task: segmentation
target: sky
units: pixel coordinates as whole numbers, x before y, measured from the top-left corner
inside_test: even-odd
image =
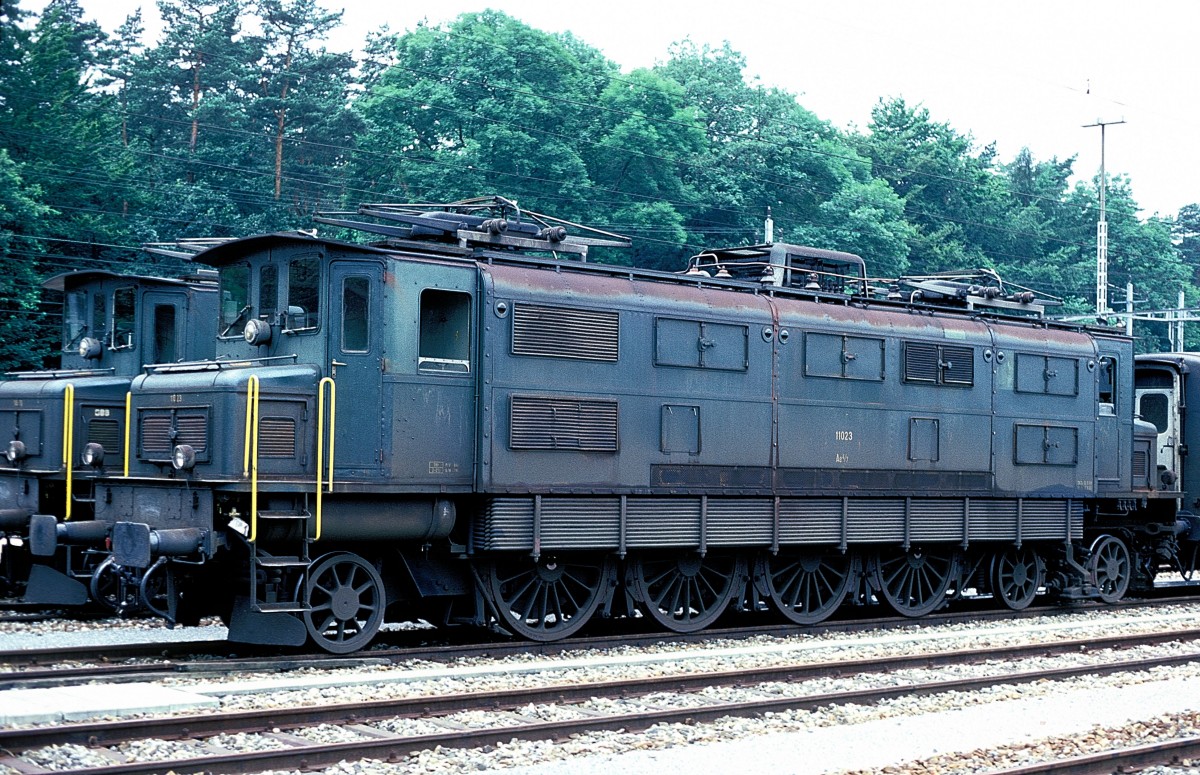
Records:
[[[695,0],[507,0],[503,3],[447,0],[431,3],[344,0],[344,24],[327,43],[330,50],[351,51],[360,46],[368,33],[385,25],[399,33],[425,20],[434,24],[451,20],[461,13],[495,7],[543,31],[570,31],[628,71],[666,59],[671,43],[685,39],[717,47],[727,41],[747,58],[747,78],[794,93],[804,107],[838,127],[866,129],[872,107],[882,98],[899,97],[928,109],[933,119],[972,137],[978,147],[994,142],[1001,161],[1008,162],[1025,146],[1039,160],[1075,158],[1075,175],[1089,180],[1100,172],[1101,130],[1083,125],[1124,120],[1103,130],[1107,173],[1128,175],[1143,215],[1173,216],[1183,205],[1200,202],[1200,152],[1194,139],[1200,117],[1200,66],[1194,52],[1200,23],[1200,3],[1173,0],[1011,0],[980,2],[969,0],[742,0],[736,3]],[[154,0],[79,0],[86,15],[111,31],[140,6],[151,39],[160,31]],[[21,7],[38,11],[44,0],[23,0]],[[324,7],[337,10],[332,0],[318,0]]]

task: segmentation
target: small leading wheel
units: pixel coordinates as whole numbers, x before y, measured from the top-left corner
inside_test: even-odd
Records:
[[[1031,604],[1035,598],[1038,590],[1044,583],[1044,564],[1039,556],[1029,547],[1009,549],[995,554],[992,559],[990,578],[994,597],[1006,607],[1015,611],[1023,610]]]
[[[627,582],[631,587],[644,612],[666,629],[682,633],[695,632],[709,625],[723,613],[739,589],[743,568],[739,559],[734,555],[710,554],[703,557],[695,553],[686,553],[674,558],[643,558],[633,561],[629,570]]]
[[[1088,567],[1091,573],[1093,583],[1097,587],[1100,599],[1106,603],[1114,603],[1120,600],[1128,589],[1132,573],[1132,565],[1129,551],[1123,541],[1113,535],[1103,535],[1096,539],[1091,548],[1091,559]]]
[[[857,555],[813,551],[761,555],[757,561],[756,576],[776,609],[791,622],[799,624],[817,624],[832,615],[845,599],[851,581],[858,575],[860,563]]]
[[[870,571],[872,580],[880,596],[899,614],[909,617],[920,617],[938,609],[945,602],[948,591],[957,578],[959,565],[958,552],[951,550],[940,552],[926,550],[920,547],[913,547],[906,551],[883,551],[872,560]]]
[[[543,555],[536,562],[526,557],[493,560],[488,569],[488,592],[505,625],[529,640],[545,642],[568,637],[583,627],[611,591],[616,570],[608,558],[571,558]]]
[[[377,633],[383,621],[386,604],[382,579],[374,566],[357,555],[345,551],[324,556],[310,569],[306,588],[309,607],[304,613],[304,620],[310,637],[316,645],[328,652],[341,654],[353,652],[366,646]]]

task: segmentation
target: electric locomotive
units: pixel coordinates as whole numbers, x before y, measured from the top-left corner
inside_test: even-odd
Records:
[[[21,596],[22,602],[52,605],[78,605],[87,602],[86,586],[92,573],[87,548],[104,544],[108,525],[92,520],[92,482],[121,464],[125,401],[130,381],[145,363],[209,357],[214,353],[211,337],[197,335],[198,322],[216,316],[215,273],[173,279],[88,270],[58,275],[47,280],[43,287],[63,293],[61,369],[12,373],[0,385],[0,437],[5,452],[0,462],[0,548],[3,552],[2,586],[5,596]],[[31,532],[43,533],[36,563],[30,555]]]
[[[1179,493],[1159,475],[1155,428],[1134,418],[1133,342],[1120,334],[1053,323],[1030,293],[952,277],[909,278],[879,292],[856,255],[779,243],[706,251],[679,275],[585,262],[588,245],[617,243],[613,235],[573,237],[567,224],[533,217],[500,198],[440,206],[362,206],[363,222],[342,215],[318,220],[383,236],[367,246],[296,233],[263,235],[219,245],[195,257],[221,274],[217,360],[151,368],[133,381],[127,476],[96,485],[96,518],[113,522],[111,569],[146,606],[173,623],[219,613],[235,640],[299,645],[307,639],[332,652],[366,646],[386,617],[491,625],[538,641],[568,637],[595,616],[641,616],[669,631],[698,631],[731,607],[774,610],[797,624],[821,621],[845,602],[882,603],[907,616],[921,616],[973,588],[1012,608],[1025,608],[1038,593],[1116,601],[1194,548],[1195,519],[1177,509]]]

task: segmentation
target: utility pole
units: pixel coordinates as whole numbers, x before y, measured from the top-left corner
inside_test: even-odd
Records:
[[[1125,123],[1124,118],[1118,121],[1104,122],[1098,119],[1095,123],[1083,125],[1083,128],[1099,127],[1101,131],[1101,150],[1099,204],[1099,220],[1097,230],[1097,265],[1096,288],[1096,312],[1098,316],[1104,316],[1108,311],[1107,287],[1108,281],[1107,252],[1107,227],[1105,207],[1106,180],[1105,165],[1105,126]]]

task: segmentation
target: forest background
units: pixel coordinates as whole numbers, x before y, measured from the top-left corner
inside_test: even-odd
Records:
[[[133,16],[112,36],[87,20],[75,0],[52,0],[36,15],[22,10],[19,0],[2,0],[0,18],[0,371],[53,365],[59,349],[60,299],[40,285],[50,275],[81,268],[178,276],[190,270],[185,263],[142,251],[143,244],[313,227],[313,212],[353,209],[364,202],[434,202],[499,193],[531,209],[633,237],[634,250],[596,255],[601,260],[676,271],[701,248],[760,242],[769,207],[777,240],[859,253],[873,278],[983,267],[1014,283],[1063,300],[1063,314],[1094,309],[1098,178],[1072,183],[1074,159],[1040,159],[1028,147],[1006,162],[994,149],[902,99],[881,95],[865,128],[840,129],[805,108],[796,95],[745,78],[745,57],[731,48],[677,43],[653,67],[626,72],[576,35],[544,33],[498,11],[465,14],[448,24],[369,36],[356,55],[329,51],[325,44],[341,17],[308,0],[157,0],[165,30],[154,44],[144,44],[141,17]],[[1200,281],[1200,204],[1185,205],[1174,217],[1139,218],[1130,178],[1110,175],[1106,191],[1112,305],[1123,310],[1126,280],[1135,283],[1138,310],[1174,308],[1180,289],[1193,301]],[[1165,325],[1137,324],[1140,352],[1166,348]],[[1187,347],[1200,347],[1200,329],[1190,327]]]

